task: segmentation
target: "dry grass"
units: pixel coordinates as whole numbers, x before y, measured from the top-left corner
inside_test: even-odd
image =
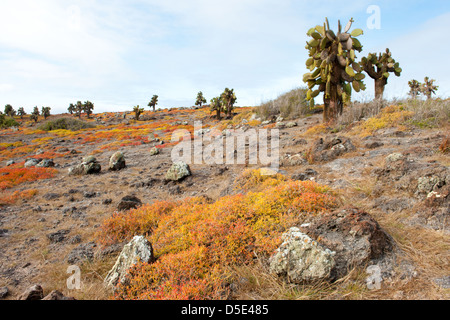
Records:
[[[307,90],[304,88],[298,88],[284,94],[280,96],[276,99],[263,103],[255,109],[259,117],[265,120],[273,118],[281,115],[284,119],[296,119],[311,113],[309,105],[306,100],[306,94]]]

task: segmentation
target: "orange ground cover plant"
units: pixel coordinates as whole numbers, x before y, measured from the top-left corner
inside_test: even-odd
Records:
[[[2,168],[0,168],[0,190],[10,189],[11,188],[26,182],[30,182],[45,179],[53,178],[58,171],[52,168],[35,168],[37,167],[25,168],[19,166],[21,165],[13,165],[13,166]]]
[[[139,263],[130,271],[129,284],[117,287],[115,299],[213,299],[226,298],[228,294],[226,284],[230,279],[229,266],[253,264],[257,256],[270,256],[280,244],[282,235],[287,229],[304,221],[305,216],[320,214],[336,207],[339,203],[326,187],[313,182],[294,181],[279,177],[275,177],[252,182],[246,185],[256,184],[254,191],[221,198],[212,204],[201,198],[190,198],[175,202],[160,201],[123,213],[115,213],[104,221],[97,235],[100,242],[104,245],[130,240],[134,235],[145,235],[152,244],[156,259],[154,263]],[[268,186],[262,191],[258,191],[260,185]]]

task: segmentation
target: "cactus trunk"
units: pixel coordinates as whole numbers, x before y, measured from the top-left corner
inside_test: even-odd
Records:
[[[387,83],[387,78],[383,77],[379,79],[375,79],[375,99],[378,100],[382,100],[383,98],[385,87]]]
[[[343,104],[337,93],[337,86],[332,84],[330,92],[330,96],[331,97],[327,98],[324,97],[324,116],[323,118],[325,123],[336,120],[338,116],[342,114],[343,110]]]

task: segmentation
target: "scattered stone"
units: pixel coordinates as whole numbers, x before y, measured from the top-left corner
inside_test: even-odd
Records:
[[[59,243],[64,241],[66,237],[67,234],[70,233],[70,230],[60,230],[58,231],[47,235],[47,237],[51,243]]]
[[[106,199],[102,201],[102,204],[105,205],[110,205],[112,203],[112,199]]]
[[[335,253],[325,248],[305,234],[304,234],[297,228],[291,228],[289,232],[285,233],[282,237],[283,242],[274,255],[270,259],[270,271],[285,278],[290,282],[299,283],[330,279],[331,272],[335,265],[334,257]]]
[[[302,154],[295,154],[297,155],[288,156],[285,164],[289,166],[300,166],[306,164],[307,162],[304,158]]]
[[[124,155],[122,152],[117,152],[111,156],[109,163],[109,170],[116,171],[118,171],[126,167],[126,163]]]
[[[69,244],[77,244],[81,243],[82,240],[80,235],[76,235],[74,236],[70,239],[68,241]]]
[[[18,300],[25,300],[30,301],[41,300],[44,296],[42,287],[39,285],[34,285],[23,292],[18,298]]]
[[[88,198],[89,199],[94,198],[98,196],[98,193],[96,192],[91,191],[87,191],[83,193],[84,198]]]
[[[101,167],[100,163],[97,162],[96,158],[92,156],[87,156],[89,157],[84,158],[82,163],[80,165],[70,168],[69,169],[69,175],[84,175],[95,174],[101,172]]]
[[[128,274],[128,270],[135,264],[140,261],[145,263],[149,263],[154,261],[153,250],[152,246],[145,237],[141,236],[135,236],[129,244],[125,245],[115,264],[106,277],[104,281],[107,287],[115,287],[119,283],[124,284],[126,281],[126,275]]]
[[[191,175],[191,172],[189,166],[185,163],[180,161],[173,164],[171,168],[170,168],[165,176],[166,180],[175,181],[179,181],[185,178],[186,177]]]
[[[310,179],[318,175],[318,173],[314,170],[309,168],[302,172],[298,173],[293,175],[292,178],[294,180],[303,181],[312,180]]]
[[[432,176],[430,177],[420,177],[418,180],[418,184],[417,188],[419,193],[428,194],[431,192],[443,187],[445,184],[445,180],[442,179],[437,176]]]
[[[384,144],[380,142],[378,142],[374,141],[376,142],[367,143],[365,146],[365,148],[370,149],[374,149],[384,146]]]
[[[81,244],[70,252],[68,256],[67,261],[69,264],[73,264],[82,263],[86,261],[92,261],[94,257],[94,249],[97,245],[93,242],[90,242],[85,244]]]
[[[31,158],[27,160],[26,161],[24,165],[25,168],[34,167],[38,165],[41,161],[42,160],[38,159]]]
[[[67,297],[59,291],[57,290],[53,290],[52,292],[42,299],[43,300],[57,300],[61,301],[72,300],[76,300],[72,297]]]
[[[295,122],[289,122],[286,124],[286,128],[293,128],[298,126],[299,125]]]
[[[8,167],[12,165],[16,163],[15,162],[14,160],[9,160],[6,164],[7,168]]]
[[[350,139],[341,137],[336,137],[325,140],[321,138],[316,141],[313,145],[311,152],[311,157],[314,162],[326,162],[334,160],[340,156],[346,153],[351,152],[356,150],[356,147],[352,143]]]
[[[124,211],[137,208],[138,207],[142,205],[142,203],[140,199],[135,196],[130,195],[122,198],[118,205],[118,210],[120,211]]]
[[[0,290],[0,299],[4,299],[5,298],[9,295],[9,291],[8,287],[4,286],[6,287],[1,287]]]
[[[60,194],[52,193],[48,193],[43,196],[44,199],[49,201],[58,199],[62,196]]]
[[[440,287],[444,289],[450,289],[450,276],[444,276],[446,277],[438,278],[433,279],[433,282]]]
[[[403,154],[399,153],[395,153],[393,154],[392,154],[386,157],[386,162],[389,163],[396,162],[400,160],[403,160],[404,158]]]
[[[160,154],[160,149],[155,147],[153,147],[150,151],[150,156],[154,156]]]
[[[0,229],[0,238],[3,237],[4,237],[8,234],[8,230],[6,229]]]
[[[47,168],[55,167],[55,164],[53,160],[51,159],[45,159],[40,162],[40,163],[36,165],[36,167],[40,167]]]

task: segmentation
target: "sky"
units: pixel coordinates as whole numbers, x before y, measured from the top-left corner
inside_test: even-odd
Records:
[[[425,75],[437,80],[439,98],[450,97],[450,65],[448,61],[450,22],[450,0],[406,1],[364,0],[347,3],[333,0],[163,0],[0,0],[0,111],[6,103],[31,113],[34,106],[50,106],[53,113],[65,113],[70,103],[89,100],[95,104],[95,112],[118,111],[131,111],[134,106],[146,107],[153,95],[159,95],[159,108],[192,107],[200,90],[208,100],[222,93],[226,87],[235,89],[238,106],[256,106],[295,88],[304,86],[302,79],[308,54],[305,48],[308,30],[328,18],[333,29],[337,29],[338,19],[345,25],[351,17],[355,20],[353,28],[362,28],[365,34],[359,37],[364,48],[357,58],[389,48],[403,69],[402,77],[391,76],[385,94],[388,99],[405,97],[409,90],[407,82],[412,79],[423,81]],[[374,81],[367,77],[365,81],[367,88],[365,92],[353,96],[354,100],[371,100],[374,94]]]

